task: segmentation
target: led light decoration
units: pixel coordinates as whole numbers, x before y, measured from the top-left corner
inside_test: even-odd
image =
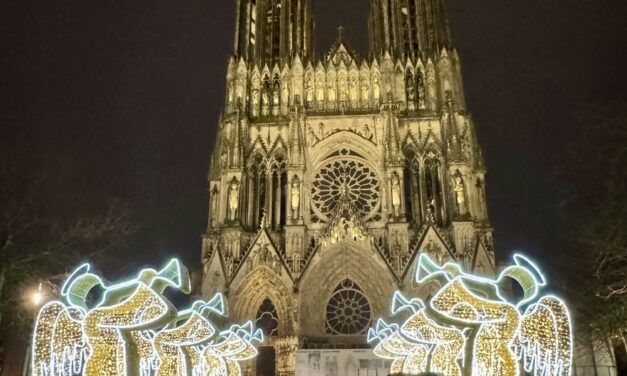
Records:
[[[99,276],[89,272],[91,267],[87,264],[81,266],[72,273],[62,288],[62,301],[53,301],[43,306],[38,315],[33,336],[31,374],[35,376],[70,376],[74,375],[99,376],[188,376],[233,376],[242,375],[239,363],[258,355],[253,342],[263,342],[263,335],[260,329],[255,330],[251,321],[241,325],[232,325],[228,330],[219,330],[209,318],[213,315],[224,318],[228,316],[226,300],[222,294],[217,294],[208,301],[196,301],[189,309],[178,312],[174,306],[163,294],[168,287],[190,294],[190,281],[187,269],[176,260],[172,260],[162,270],[144,269],[132,280],[108,286]]]
[[[391,373],[414,374],[429,372],[447,376],[517,376],[527,373],[536,376],[569,376],[572,368],[573,346],[572,328],[568,311],[563,301],[555,296],[540,296],[540,289],[546,285],[546,281],[536,265],[522,255],[514,255],[515,264],[507,268],[494,280],[465,273],[459,265],[451,262],[441,266],[433,262],[426,254],[421,254],[415,280],[420,284],[435,283],[438,287],[433,297],[426,301],[415,298],[409,299],[397,291],[392,299],[391,312],[393,316],[402,311],[408,311],[409,317],[402,325],[388,324],[381,320],[368,333],[368,341],[375,345],[374,352],[379,357],[392,360]],[[504,288],[508,279],[514,280],[521,286],[523,293],[520,299],[508,298]]]

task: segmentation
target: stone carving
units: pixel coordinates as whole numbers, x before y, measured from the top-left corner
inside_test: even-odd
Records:
[[[229,188],[228,199],[228,213],[230,221],[236,221],[238,218],[239,198],[239,194],[240,184],[236,177],[234,177],[230,184]]]
[[[211,227],[216,227],[218,219],[218,209],[219,201],[218,203],[219,193],[216,185],[212,191],[211,192],[211,204],[210,202],[211,210]]]
[[[466,207],[465,190],[464,181],[461,174],[458,170],[454,176],[454,183],[455,201],[457,209],[459,215],[463,215],[467,213]]]
[[[290,238],[291,246],[291,258],[292,270],[294,274],[299,275],[301,271],[303,259],[303,238],[302,234],[297,233],[293,233]]]
[[[290,191],[291,202],[292,216],[293,219],[298,219],[299,215],[300,205],[300,181],[299,176],[295,175],[292,179]]]
[[[372,218],[378,213],[381,203],[381,190],[378,178],[373,169],[359,159],[346,158],[331,160],[321,167],[314,177],[311,196],[312,208],[317,215],[325,221],[329,221],[339,203],[343,193],[354,203],[362,219],[367,220]]]
[[[270,107],[270,101],[269,94],[267,89],[264,89],[262,93],[262,116],[268,116],[270,113],[269,109]]]
[[[401,193],[400,180],[397,174],[393,172],[391,182],[391,190],[392,200],[393,216],[395,217],[400,217],[401,201]]]

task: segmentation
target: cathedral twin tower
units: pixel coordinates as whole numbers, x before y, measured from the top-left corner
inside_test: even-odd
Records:
[[[234,53],[249,62],[272,65],[290,62],[297,56],[302,60],[310,60],[314,55],[312,45],[314,25],[310,0],[237,0]],[[448,25],[441,0],[371,0],[370,16],[369,20],[371,55],[382,56],[387,52],[397,57],[406,56],[416,57],[425,52],[438,51],[442,48],[450,46],[450,38]]]
[[[494,274],[492,230],[487,217],[484,164],[470,113],[466,110],[459,58],[452,44],[442,0],[371,0],[369,20],[370,52],[361,60],[340,36],[323,59],[317,59],[312,47],[314,24],[310,0],[237,0],[233,56],[228,63],[225,101],[209,172],[209,226],[203,238],[203,296],[222,290],[232,303],[231,314],[238,320],[252,320],[267,333],[276,373],[288,376],[296,371],[294,353],[297,348],[351,348],[365,345],[365,333],[375,317],[388,317],[387,303],[395,290],[404,290],[411,296],[429,293],[418,288],[412,279],[419,253],[428,253],[437,261],[453,259],[478,273]],[[245,372],[254,373],[254,364]]]

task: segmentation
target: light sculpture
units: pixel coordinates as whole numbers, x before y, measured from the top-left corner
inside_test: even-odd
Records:
[[[432,261],[425,253],[419,257],[416,280],[419,285],[434,283],[437,291],[431,298],[425,301],[416,298],[408,299],[400,291],[394,294],[391,309],[392,316],[406,310],[410,315],[402,325],[388,324],[381,320],[368,332],[368,341],[374,344],[374,353],[379,357],[392,360],[391,373],[413,375],[428,372],[449,376],[517,376],[527,373],[537,376],[569,376],[572,368],[573,342],[571,322],[567,308],[562,299],[549,295],[540,297],[540,289],[546,285],[546,281],[536,265],[522,255],[514,255],[515,264],[503,270],[496,279],[481,277],[464,272],[458,264],[451,262],[441,266]],[[504,289],[509,279],[515,281],[522,287],[522,297],[518,299],[508,298]]]
[[[178,312],[174,306],[163,294],[167,287],[189,294],[191,289],[188,270],[176,260],[172,260],[161,270],[143,269],[135,279],[109,286],[98,276],[90,272],[90,264],[82,265],[73,272],[61,289],[62,301],[54,301],[45,305],[38,314],[33,337],[31,372],[32,376],[70,376],[74,375],[99,376],[234,376],[241,375],[240,362],[253,358],[258,354],[253,342],[263,342],[263,335],[260,329],[255,330],[251,322],[241,325],[234,325],[220,332],[209,316],[228,317],[228,310],[224,296],[218,293],[208,301],[196,301],[189,309]]]

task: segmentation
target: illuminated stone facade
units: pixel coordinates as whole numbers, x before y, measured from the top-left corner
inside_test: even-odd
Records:
[[[254,320],[267,331],[267,346],[274,346],[278,374],[294,374],[295,348],[352,348],[366,346],[366,331],[376,317],[388,317],[388,300],[398,288],[413,295],[427,294],[412,280],[420,253],[427,253],[436,261],[456,260],[478,274],[495,274],[491,227],[487,216],[484,165],[471,114],[466,110],[459,57],[452,45],[441,0],[372,0],[369,20],[371,52],[363,60],[339,37],[324,58],[316,58],[312,52],[312,20],[310,0],[238,0],[237,4],[234,52],[228,64],[224,111],[221,117],[209,175],[209,224],[203,239],[203,296],[224,292],[230,302],[233,320]]]

